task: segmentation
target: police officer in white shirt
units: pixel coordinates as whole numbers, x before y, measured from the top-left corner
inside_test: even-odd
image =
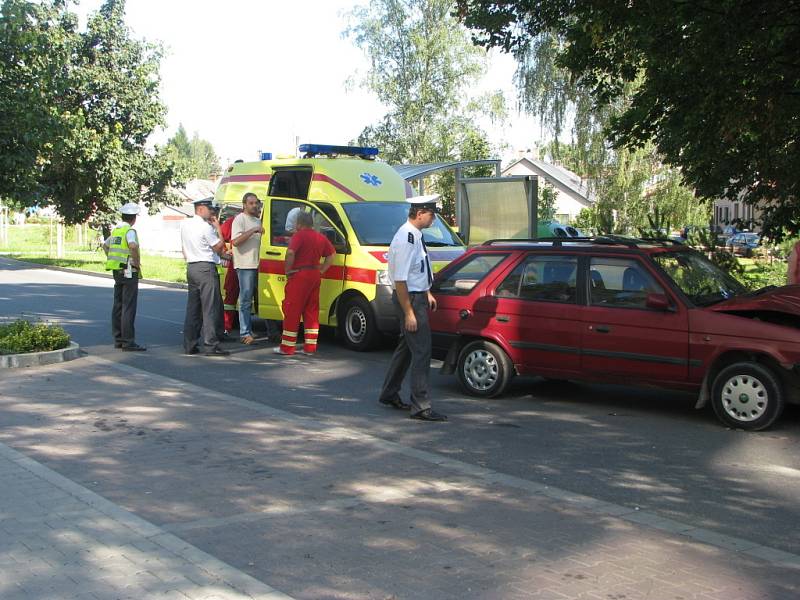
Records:
[[[219,346],[220,342],[217,323],[222,312],[222,304],[219,278],[216,267],[219,262],[219,256],[230,260],[230,255],[225,252],[225,248],[213,210],[213,201],[211,198],[194,201],[195,217],[183,221],[181,229],[181,237],[183,254],[187,264],[188,295],[184,329],[184,349],[187,354],[196,354],[200,351],[201,333],[206,356],[226,356],[231,354]]]
[[[401,334],[380,394],[379,400],[382,404],[403,410],[410,410],[411,418],[428,421],[446,421],[447,417],[432,410],[428,394],[429,375],[431,356],[431,337],[429,314],[431,310],[436,310],[436,301],[430,290],[433,279],[430,259],[423,239],[422,230],[430,227],[436,217],[438,194],[407,199],[410,204],[408,220],[396,233],[391,243],[388,254],[388,272],[394,290],[392,298],[400,322]],[[404,404],[399,395],[406,371],[410,371],[411,404]]]

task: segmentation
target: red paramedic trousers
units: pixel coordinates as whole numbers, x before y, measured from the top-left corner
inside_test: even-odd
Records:
[[[285,287],[285,297],[282,304],[284,319],[281,346],[281,351],[286,354],[295,354],[298,333],[301,316],[304,324],[304,352],[310,354],[316,352],[319,329],[319,297],[321,278],[321,272],[316,268],[302,269],[290,276]]]

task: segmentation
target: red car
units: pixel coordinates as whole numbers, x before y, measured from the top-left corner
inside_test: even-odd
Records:
[[[444,373],[456,372],[465,390],[473,395],[491,397],[502,393],[515,375],[538,375],[548,378],[657,386],[698,392],[698,409],[710,401],[718,418],[728,426],[756,431],[770,426],[780,415],[786,402],[800,403],[800,285],[749,291],[699,253],[680,244],[606,236],[591,239],[537,241],[495,240],[474,248],[439,272],[433,285],[439,308],[432,316],[435,356],[445,357]]]

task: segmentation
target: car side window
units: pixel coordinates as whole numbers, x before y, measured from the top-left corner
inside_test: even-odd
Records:
[[[476,254],[441,275],[434,283],[431,290],[434,294],[457,295],[468,295],[477,284],[481,281],[498,265],[506,258],[509,254]]]
[[[497,288],[495,292],[496,297],[516,298],[525,300],[567,303],[577,303],[577,258],[569,256],[537,255],[528,255],[504,280]]]
[[[645,309],[648,294],[665,294],[664,290],[655,280],[639,261],[630,259],[598,257],[593,257],[590,262],[589,281],[590,292],[589,296],[591,305],[612,307]]]

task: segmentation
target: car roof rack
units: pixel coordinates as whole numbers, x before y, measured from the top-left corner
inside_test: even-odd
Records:
[[[550,243],[555,247],[560,247],[564,242],[568,243],[579,242],[595,244],[604,244],[608,245],[617,244],[623,245],[634,248],[637,247],[637,240],[620,236],[608,235],[588,237],[554,237],[532,238],[501,238],[488,240],[482,243],[483,246],[488,246],[508,244],[530,244],[542,242]]]

